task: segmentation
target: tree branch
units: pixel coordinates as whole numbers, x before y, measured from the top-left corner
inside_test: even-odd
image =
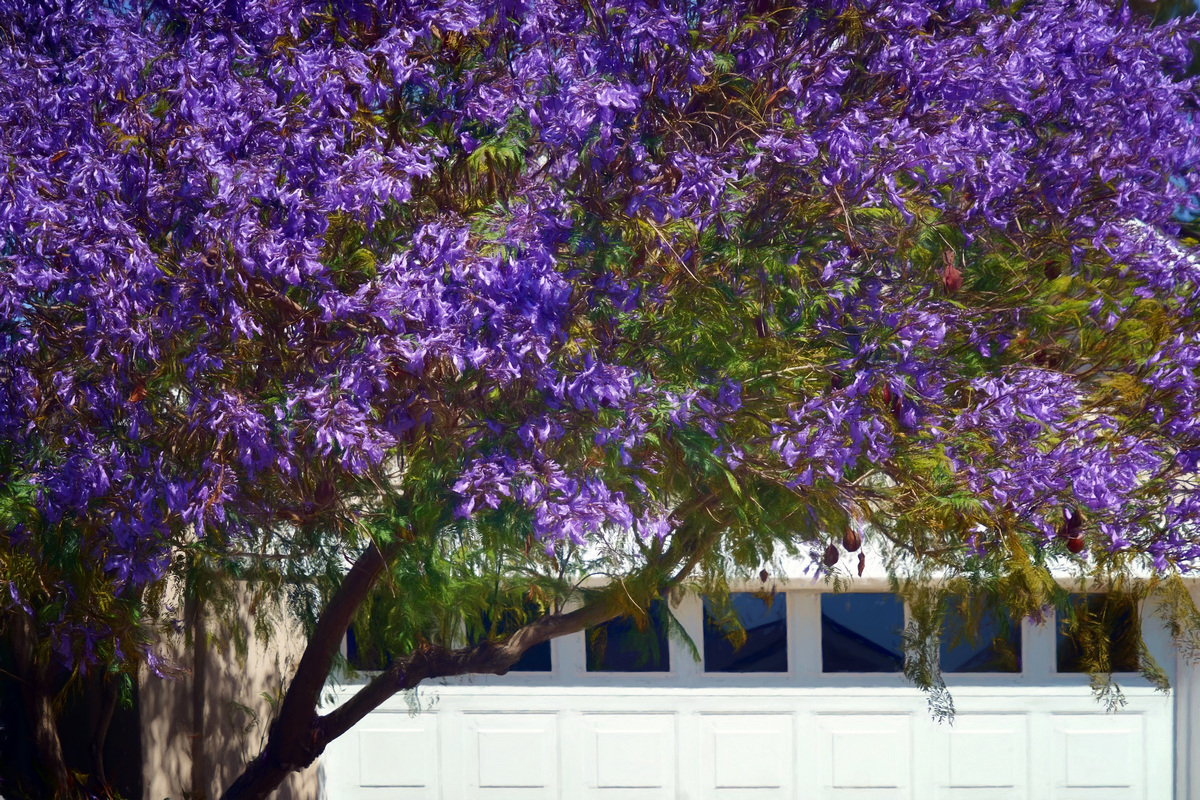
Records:
[[[322,612],[281,704],[279,715],[271,725],[265,747],[222,795],[222,800],[266,798],[291,771],[306,767],[320,754],[328,740],[319,739],[316,708],[342,640],[355,613],[379,578],[400,545],[394,543],[382,551],[373,543],[356,560]]]
[[[543,616],[521,628],[503,642],[484,642],[473,646],[456,649],[428,646],[397,660],[386,670],[373,679],[344,704],[319,719],[319,738],[323,746],[343,734],[369,713],[397,692],[415,687],[423,680],[467,674],[505,674],[529,648],[551,639],[571,634],[612,619],[619,613],[616,605],[607,600],[601,600],[568,613]]]

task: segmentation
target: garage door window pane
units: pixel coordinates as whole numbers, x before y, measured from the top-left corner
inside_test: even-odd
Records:
[[[979,607],[971,609],[968,615],[960,602],[951,601],[948,605],[940,642],[940,661],[942,672],[963,673],[1017,673],[1021,671],[1021,622],[1010,620],[994,607]],[[973,628],[967,624],[968,616],[976,623]]]
[[[509,668],[509,672],[549,672],[552,668],[550,641],[546,641],[529,648],[513,666]]]
[[[1083,651],[1087,648],[1080,646],[1091,637],[1102,636],[1108,641],[1110,666],[1112,672],[1136,672],[1138,668],[1138,633],[1134,624],[1137,611],[1133,601],[1126,596],[1102,594],[1071,594],[1069,600],[1074,613],[1060,615],[1057,628],[1057,667],[1059,673],[1073,673],[1084,672]],[[1071,621],[1072,616],[1078,621],[1074,625]]]
[[[823,594],[821,598],[822,660],[824,672],[901,672],[903,663],[902,646],[902,630],[904,626],[904,607],[902,599],[892,594],[874,593],[848,593],[844,594]]]
[[[503,612],[499,623],[493,632],[490,615],[482,615],[480,634],[469,638],[472,644],[482,641],[486,632],[496,639],[501,639],[512,634],[525,624],[541,616],[541,611],[535,605],[527,609],[525,619],[519,619],[517,615],[511,611]],[[548,672],[552,669],[550,641],[546,641],[533,646],[524,652],[519,660],[509,668],[509,672]]]
[[[347,629],[346,642],[347,662],[352,669],[359,671],[381,671],[387,669],[393,660],[390,655],[368,641],[360,641],[353,626]]]
[[[723,607],[704,597],[704,666],[706,672],[787,672],[786,598],[783,592],[765,595],[749,593],[732,593],[729,598],[729,608]],[[745,640],[740,648],[735,648],[729,636],[738,629],[729,618],[732,613],[745,632]]]
[[[661,601],[654,601],[649,610],[650,623],[641,630],[631,617],[621,617],[598,626],[588,628],[586,632],[586,659],[588,672],[666,672],[670,670],[666,618],[666,609]]]

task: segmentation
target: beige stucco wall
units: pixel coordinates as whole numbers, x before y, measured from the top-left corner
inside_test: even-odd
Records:
[[[296,624],[279,624],[270,642],[265,647],[250,634],[249,652],[244,660],[238,660],[231,642],[221,634],[220,626],[212,624],[204,715],[204,734],[208,800],[217,799],[261,748],[274,711],[268,697],[278,698],[294,670],[305,643]],[[144,800],[183,800],[191,787],[192,677],[187,673],[174,681],[146,675],[141,681],[139,701],[142,729]],[[274,796],[280,800],[318,800],[318,763],[302,772],[291,776]],[[176,663],[190,668],[190,655]],[[175,653],[183,650],[181,643],[175,642]],[[241,623],[251,626],[248,617]]]

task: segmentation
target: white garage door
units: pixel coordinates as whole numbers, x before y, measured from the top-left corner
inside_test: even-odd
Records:
[[[1173,697],[1159,694],[1131,675],[1121,683],[1128,705],[1110,714],[1092,698],[1084,675],[1061,674],[1054,625],[1023,627],[1018,672],[948,675],[957,710],[953,726],[932,721],[923,696],[894,673],[830,672],[830,651],[822,654],[821,635],[832,641],[819,594],[789,591],[786,600],[786,657],[768,672],[711,673],[672,644],[665,672],[591,672],[582,634],[553,642],[550,673],[518,673],[422,688],[415,699],[422,709],[414,715],[412,698],[394,698],[329,747],[322,761],[327,800],[402,800],[673,799],[812,798],[816,800],[946,799],[1155,800],[1172,797],[1174,777]],[[699,601],[686,602],[676,613],[697,643],[703,642],[704,618]],[[855,647],[871,649],[870,636],[841,632]],[[344,700],[354,686],[334,690]]]

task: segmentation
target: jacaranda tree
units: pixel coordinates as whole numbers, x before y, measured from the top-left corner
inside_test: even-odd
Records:
[[[857,546],[920,584],[959,580],[995,593],[1017,614],[1036,613],[1054,598],[1054,564],[1112,586],[1139,575],[1164,586],[1174,633],[1193,637],[1200,625],[1176,579],[1200,560],[1199,261],[1172,216],[1196,191],[1197,99],[1186,71],[1196,28],[1189,22],[1153,27],[1104,2],[611,0],[131,2],[0,0],[0,454],[10,482],[0,497],[0,546],[7,625],[44,658],[73,666],[157,664],[145,622],[168,575],[196,568],[250,580],[311,616],[310,641],[261,753],[224,796],[262,798],[390,694],[436,676],[505,671],[530,646],[621,614],[642,615],[653,596],[796,554],[835,574]],[[379,629],[392,663],[344,706],[321,713],[317,704],[354,615]],[[917,663],[909,674],[936,688],[936,665]],[[579,590],[580,576],[611,575],[607,588]],[[39,757],[53,758],[53,730],[39,738]]]

